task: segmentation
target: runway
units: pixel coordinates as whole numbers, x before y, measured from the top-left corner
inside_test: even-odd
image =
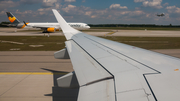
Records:
[[[73,71],[72,66],[72,65],[69,59],[68,60],[64,60],[54,59],[53,55],[54,51],[1,51],[0,54],[0,90],[0,101],[53,101],[77,101],[78,89],[69,89],[61,88],[57,87],[57,84],[56,79],[61,76],[66,74],[69,72]],[[154,51],[163,53],[169,55],[175,56],[180,58],[180,49],[170,49],[166,50],[154,50]]]
[[[96,29],[96,30],[92,30],[92,31],[90,30],[89,32],[85,30],[84,32],[87,34],[97,36],[105,36],[112,32],[114,33],[109,36],[126,36],[143,37],[180,37],[180,31],[162,31],[146,30],[111,30],[105,31],[107,30],[103,31],[101,28],[101,31],[95,31],[99,29]],[[41,32],[43,31],[37,30],[27,29],[23,29],[7,28],[0,28],[0,36],[44,36],[44,33]],[[63,36],[62,32],[60,31],[56,31],[58,32],[50,33],[49,32],[50,36]],[[45,33],[45,34],[47,37],[47,33]]]
[[[74,101],[77,99],[76,97],[78,93],[78,89],[65,89],[57,87],[57,84],[56,79],[61,76],[66,74],[69,72],[73,71],[71,63],[69,59],[67,60],[62,60],[54,59],[53,55],[54,51],[36,51],[38,52],[32,51],[1,51],[0,54],[0,90],[0,101],[53,101],[62,101],[60,100]],[[70,98],[66,96],[69,96],[70,93]]]
[[[77,101],[78,89],[69,89],[61,88],[57,87],[57,84],[56,79],[72,71],[73,71],[72,65],[70,60],[68,59],[55,59],[53,55],[55,51],[0,51],[0,101],[55,101]],[[158,37],[162,36],[169,37],[180,37],[180,31],[119,31],[112,34],[114,36],[137,36],[142,37],[140,36],[151,37],[151,36]],[[8,31],[6,30],[8,29],[4,28],[0,30],[0,36],[40,36],[45,35],[38,31],[32,32],[34,31],[14,32],[12,31],[15,29],[9,29]],[[161,50],[152,50],[154,51],[168,55],[174,56],[180,58],[180,49],[169,49],[163,50],[165,49]],[[110,32],[87,32],[87,34],[89,34],[99,36],[103,36],[109,33]],[[58,33],[53,33],[50,35],[64,35],[61,33],[56,32]]]

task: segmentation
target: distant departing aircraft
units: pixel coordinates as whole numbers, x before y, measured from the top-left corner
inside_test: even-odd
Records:
[[[158,17],[162,17],[166,15],[163,13],[160,14],[157,14]]]
[[[18,28],[19,29],[26,28],[30,29],[28,28],[39,28],[43,30],[43,32],[48,32],[46,33],[58,31],[61,29],[59,25],[59,23],[24,23],[26,22],[22,23],[10,12],[6,12],[9,20],[9,21],[12,23],[7,26],[9,26]],[[84,23],[68,23],[70,26],[76,29],[82,30],[84,29],[88,29],[91,27]]]

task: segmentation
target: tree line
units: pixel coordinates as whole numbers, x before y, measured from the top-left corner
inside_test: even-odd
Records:
[[[173,25],[171,24],[167,25],[163,25],[149,24],[87,24],[91,27],[169,27],[180,28],[180,25]],[[0,25],[0,27],[9,27],[7,25],[11,23],[9,22],[1,22]]]
[[[9,27],[7,25],[11,23],[9,22],[1,22],[0,25],[0,27]]]
[[[171,24],[167,25],[163,25],[149,24],[87,24],[91,27],[176,27],[180,28],[180,25],[173,25]]]

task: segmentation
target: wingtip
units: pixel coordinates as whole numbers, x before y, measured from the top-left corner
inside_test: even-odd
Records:
[[[53,13],[54,13],[55,17],[57,20],[60,26],[64,33],[65,32],[79,32],[77,30],[68,25],[66,21],[65,20],[56,9],[52,9]]]
[[[52,9],[52,11],[58,11],[56,9]]]

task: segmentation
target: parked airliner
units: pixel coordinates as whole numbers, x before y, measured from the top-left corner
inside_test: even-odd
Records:
[[[46,33],[58,31],[61,29],[59,25],[59,23],[25,23],[27,22],[22,23],[10,12],[6,12],[9,20],[9,21],[12,23],[7,26],[15,27],[19,29],[28,28],[28,29],[35,28],[39,28],[43,30],[43,32],[48,32]],[[88,29],[91,27],[89,26],[85,23],[68,23],[70,26],[76,29],[82,30],[87,29]]]

